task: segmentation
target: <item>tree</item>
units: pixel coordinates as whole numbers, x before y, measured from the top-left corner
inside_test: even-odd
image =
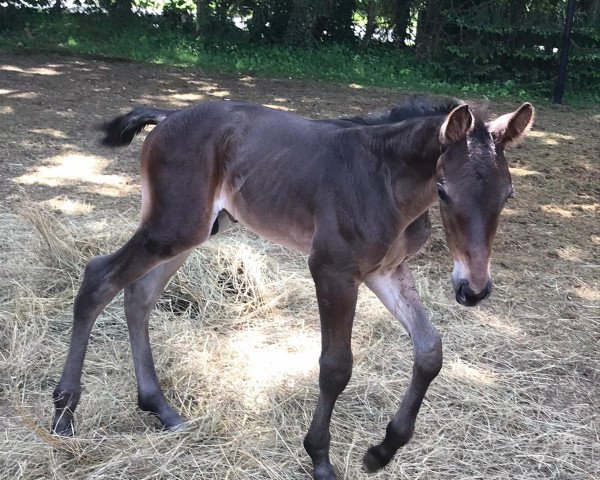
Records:
[[[600,28],[600,0],[589,0],[586,2],[585,0],[581,2],[582,6],[582,10],[587,13],[587,25],[593,27]]]
[[[372,38],[375,31],[375,0],[368,0],[366,10],[366,14],[367,20],[365,33],[364,38],[364,42],[369,42]]]
[[[411,8],[414,2],[413,0],[394,0],[393,7],[393,21],[394,27],[393,34],[394,42],[399,46],[404,46],[407,36],[407,32],[410,20],[410,16]]]
[[[416,52],[417,56],[425,58],[431,58],[438,57],[441,51],[441,43],[440,43],[443,24],[442,10],[448,7],[452,0],[425,0],[421,8],[418,13],[418,18],[416,40]]]
[[[312,2],[309,0],[294,0],[285,33],[285,42],[290,45],[301,46],[306,45],[311,41],[312,33],[317,17],[316,12],[319,2]]]
[[[208,18],[208,0],[196,0],[196,32],[202,32],[205,30]]]

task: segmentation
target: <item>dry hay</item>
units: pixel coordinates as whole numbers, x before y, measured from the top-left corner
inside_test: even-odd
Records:
[[[169,401],[191,421],[183,432],[160,432],[154,419],[136,409],[135,385],[120,295],[103,313],[94,329],[83,373],[84,393],[76,415],[77,437],[63,440],[47,434],[52,414],[50,397],[65,357],[71,320],[71,305],[87,258],[116,249],[136,226],[130,218],[62,218],[39,206],[17,215],[4,215],[0,220],[0,325],[0,423],[4,434],[0,442],[2,478],[154,478],[285,479],[308,478],[311,464],[301,445],[316,401],[319,336],[314,295],[304,258],[267,243],[237,228],[199,248],[172,280],[154,312],[150,333],[159,375]],[[513,315],[508,302],[471,310],[460,309],[452,299],[445,268],[422,257],[415,272],[422,295],[444,339],[445,365],[424,401],[413,440],[377,478],[467,478],[472,479],[593,478],[598,472],[598,435],[592,385],[579,404],[562,400],[582,383],[570,384],[569,375],[577,365],[589,365],[592,380],[597,359],[586,357],[585,350],[562,351],[559,356],[545,346],[544,325],[526,332]],[[341,478],[363,478],[360,462],[367,447],[381,439],[388,420],[397,408],[411,372],[411,345],[408,337],[369,293],[361,291],[354,335],[355,368],[352,380],[336,406],[332,427],[332,461]],[[589,325],[574,325],[562,335],[593,336],[599,325],[592,320]],[[506,281],[497,294],[504,299],[517,294]]]

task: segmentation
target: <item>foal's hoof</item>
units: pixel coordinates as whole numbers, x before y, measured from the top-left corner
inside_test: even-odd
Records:
[[[161,414],[155,414],[165,430],[175,432],[181,431],[186,428],[186,419],[179,415],[174,409],[170,408]]]
[[[374,473],[378,471],[387,465],[391,460],[392,456],[389,456],[382,453],[380,446],[376,446],[368,449],[368,450],[363,459],[363,468],[365,472],[370,473]]]
[[[186,430],[187,430],[188,426],[187,421],[186,421],[182,418],[180,422],[169,426],[164,425],[164,429],[169,432],[182,432]]]
[[[74,431],[72,419],[71,421],[64,421],[64,422],[59,419],[55,421],[50,431],[51,434],[66,437],[74,437]]]

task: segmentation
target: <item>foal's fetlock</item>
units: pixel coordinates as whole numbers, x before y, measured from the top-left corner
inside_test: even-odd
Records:
[[[363,459],[363,468],[365,472],[370,473],[374,473],[378,471],[387,465],[392,459],[396,451],[392,452],[388,451],[383,443],[379,445],[375,446],[368,449]]]
[[[157,416],[159,420],[162,424],[164,428],[169,431],[179,431],[184,429],[185,427],[186,420],[170,406],[166,406],[168,407],[162,410]]]
[[[314,473],[313,475],[315,480],[334,480],[337,478],[332,465],[329,460],[328,447],[324,447],[324,445],[329,445],[330,440],[330,436],[329,432],[326,433],[324,438],[315,438],[310,432],[305,436],[303,444],[313,463]]]
[[[158,419],[166,430],[175,431],[182,429],[186,421],[174,408],[169,405],[163,395],[153,395],[155,396],[138,397],[138,407],[143,411],[149,412]]]
[[[322,463],[314,467],[314,480],[336,480],[337,478],[333,466],[329,463]]]
[[[386,466],[393,458],[399,448],[407,443],[412,436],[414,429],[414,423],[408,422],[404,422],[400,425],[396,424],[392,421],[388,425],[386,429],[386,435],[381,444],[369,448],[363,459],[363,467],[366,472],[373,473]]]

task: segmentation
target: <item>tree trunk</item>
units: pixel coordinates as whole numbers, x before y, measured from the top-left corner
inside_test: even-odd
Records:
[[[314,7],[309,0],[294,0],[292,10],[289,19],[288,25],[285,36],[285,39],[288,44],[296,46],[302,46],[307,45],[310,41],[313,28],[316,18],[314,11]]]
[[[407,35],[407,31],[410,20],[410,11],[412,0],[395,0],[394,5],[394,42],[400,47],[405,46],[405,42]]]
[[[57,12],[59,12],[63,10],[63,6],[62,5],[61,0],[55,0],[55,2],[52,7],[52,11]]]
[[[209,15],[208,6],[208,0],[196,0],[196,31],[199,33],[205,31],[208,24],[208,13]]]
[[[366,43],[370,42],[375,31],[375,7],[374,0],[369,0],[367,6],[367,23],[364,38],[364,42]]]
[[[419,10],[416,40],[416,55],[421,58],[433,58],[439,55],[441,47],[440,40],[442,29],[442,20],[441,11],[445,6],[446,0],[427,0],[420,12]]]
[[[343,42],[355,40],[353,28],[353,14],[356,8],[356,0],[334,0],[329,2],[330,6],[328,17],[329,17],[329,23],[328,30],[331,30],[327,36],[334,42]]]

